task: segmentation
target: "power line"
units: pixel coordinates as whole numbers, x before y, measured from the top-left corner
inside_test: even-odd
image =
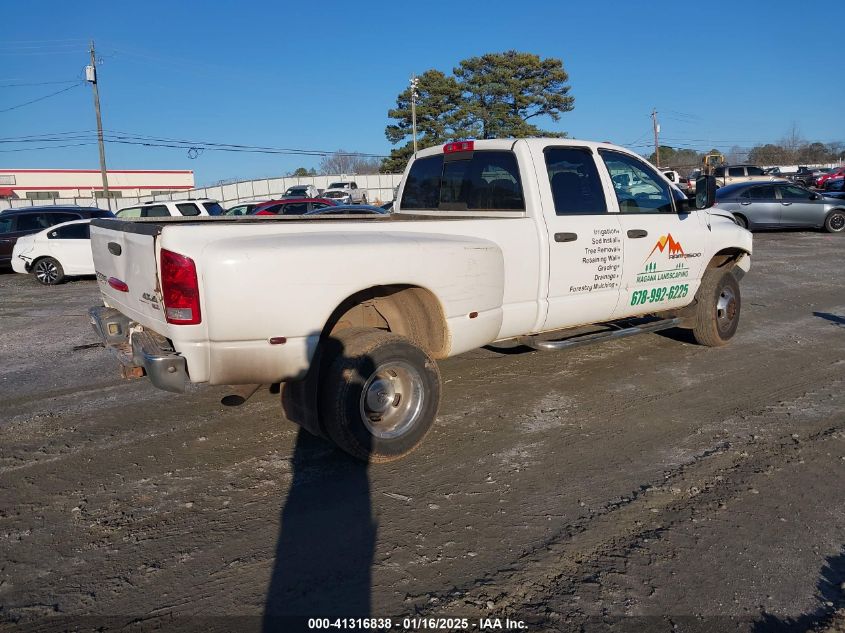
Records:
[[[39,102],[52,97],[68,91],[78,86],[83,84],[85,82],[79,82],[73,85],[72,85],[50,94],[25,102],[16,105],[5,109],[0,109],[0,113],[2,113],[17,109],[34,103]]]
[[[4,153],[15,152],[24,152],[28,151],[49,150],[60,148],[74,147],[92,145],[96,143],[96,141],[89,141],[91,142],[86,142],[62,145],[55,145],[39,147],[33,147],[10,149],[0,149],[0,152]]]
[[[50,85],[67,84],[80,82],[78,78],[73,80],[56,81],[38,82],[30,82],[10,83],[0,84],[0,87],[22,87],[35,86]]]
[[[337,156],[367,158],[383,158],[388,155],[359,152],[344,152],[316,149],[257,146],[171,138],[122,132],[115,130],[104,130],[104,142],[109,143],[190,150],[196,156],[198,151],[216,151],[308,156],[322,157],[332,155]],[[16,144],[35,143],[65,143],[69,141],[91,141],[97,138],[94,131],[83,130],[78,132],[65,132],[50,134],[0,138],[0,143]],[[22,148],[18,151],[29,151],[33,148]]]
[[[64,38],[62,39],[56,39],[34,40],[4,40],[6,44],[16,45],[19,44],[31,44],[48,43],[71,42],[84,42],[87,40],[80,38]]]

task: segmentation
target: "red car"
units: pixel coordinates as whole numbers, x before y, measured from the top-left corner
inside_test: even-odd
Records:
[[[845,176],[845,166],[836,169],[827,173],[823,174],[817,178],[816,183],[816,188],[823,188],[825,183],[830,179]]]
[[[336,202],[332,200],[320,198],[288,198],[288,199],[268,201],[257,207],[252,211],[251,215],[302,215],[309,211],[329,206],[337,206]]]

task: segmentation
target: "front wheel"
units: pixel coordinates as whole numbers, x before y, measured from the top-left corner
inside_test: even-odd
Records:
[[[845,211],[837,210],[830,213],[825,220],[824,227],[827,232],[835,233],[842,232],[845,228]]]
[[[359,459],[371,462],[389,462],[403,457],[419,445],[433,424],[440,401],[440,375],[435,361],[423,350],[401,336],[372,328],[350,328],[336,333],[333,338],[339,345],[321,378],[319,399],[322,424],[329,436],[339,448]]]
[[[363,195],[362,197],[361,204],[366,205],[368,204],[368,200],[366,195]]]
[[[741,299],[739,284],[732,272],[717,268],[709,268],[705,273],[700,287],[696,295],[697,302],[693,330],[694,337],[699,344],[709,346],[723,346],[734,336],[737,329],[740,315]]]
[[[33,272],[37,280],[44,285],[55,285],[61,283],[64,279],[64,272],[60,263],[52,257],[45,257],[36,261],[33,267]]]

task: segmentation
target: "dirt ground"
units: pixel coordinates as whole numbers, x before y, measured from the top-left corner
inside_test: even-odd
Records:
[[[392,618],[396,629],[404,617],[468,618],[467,630],[483,629],[484,617],[523,621],[528,630],[641,631],[804,631],[824,624],[845,601],[845,237],[792,232],[756,235],[753,268],[744,280],[741,328],[731,345],[717,349],[697,347],[683,330],[647,335],[562,353],[475,351],[441,363],[445,394],[435,427],[420,449],[399,463],[369,467],[355,462],[283,419],[278,395],[264,389],[239,409],[220,406],[223,388],[199,388],[183,396],[159,391],[143,380],[124,383],[87,323],[86,308],[99,302],[96,284],[87,278],[49,289],[22,275],[0,274],[0,617],[6,625],[34,630],[119,629],[286,630],[286,616]]]

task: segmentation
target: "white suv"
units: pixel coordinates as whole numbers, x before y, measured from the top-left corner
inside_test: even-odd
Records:
[[[122,209],[115,213],[116,217],[121,218],[188,216],[212,216],[221,215],[226,212],[217,201],[209,199],[194,199],[190,199],[167,201],[156,201],[143,203]]]

